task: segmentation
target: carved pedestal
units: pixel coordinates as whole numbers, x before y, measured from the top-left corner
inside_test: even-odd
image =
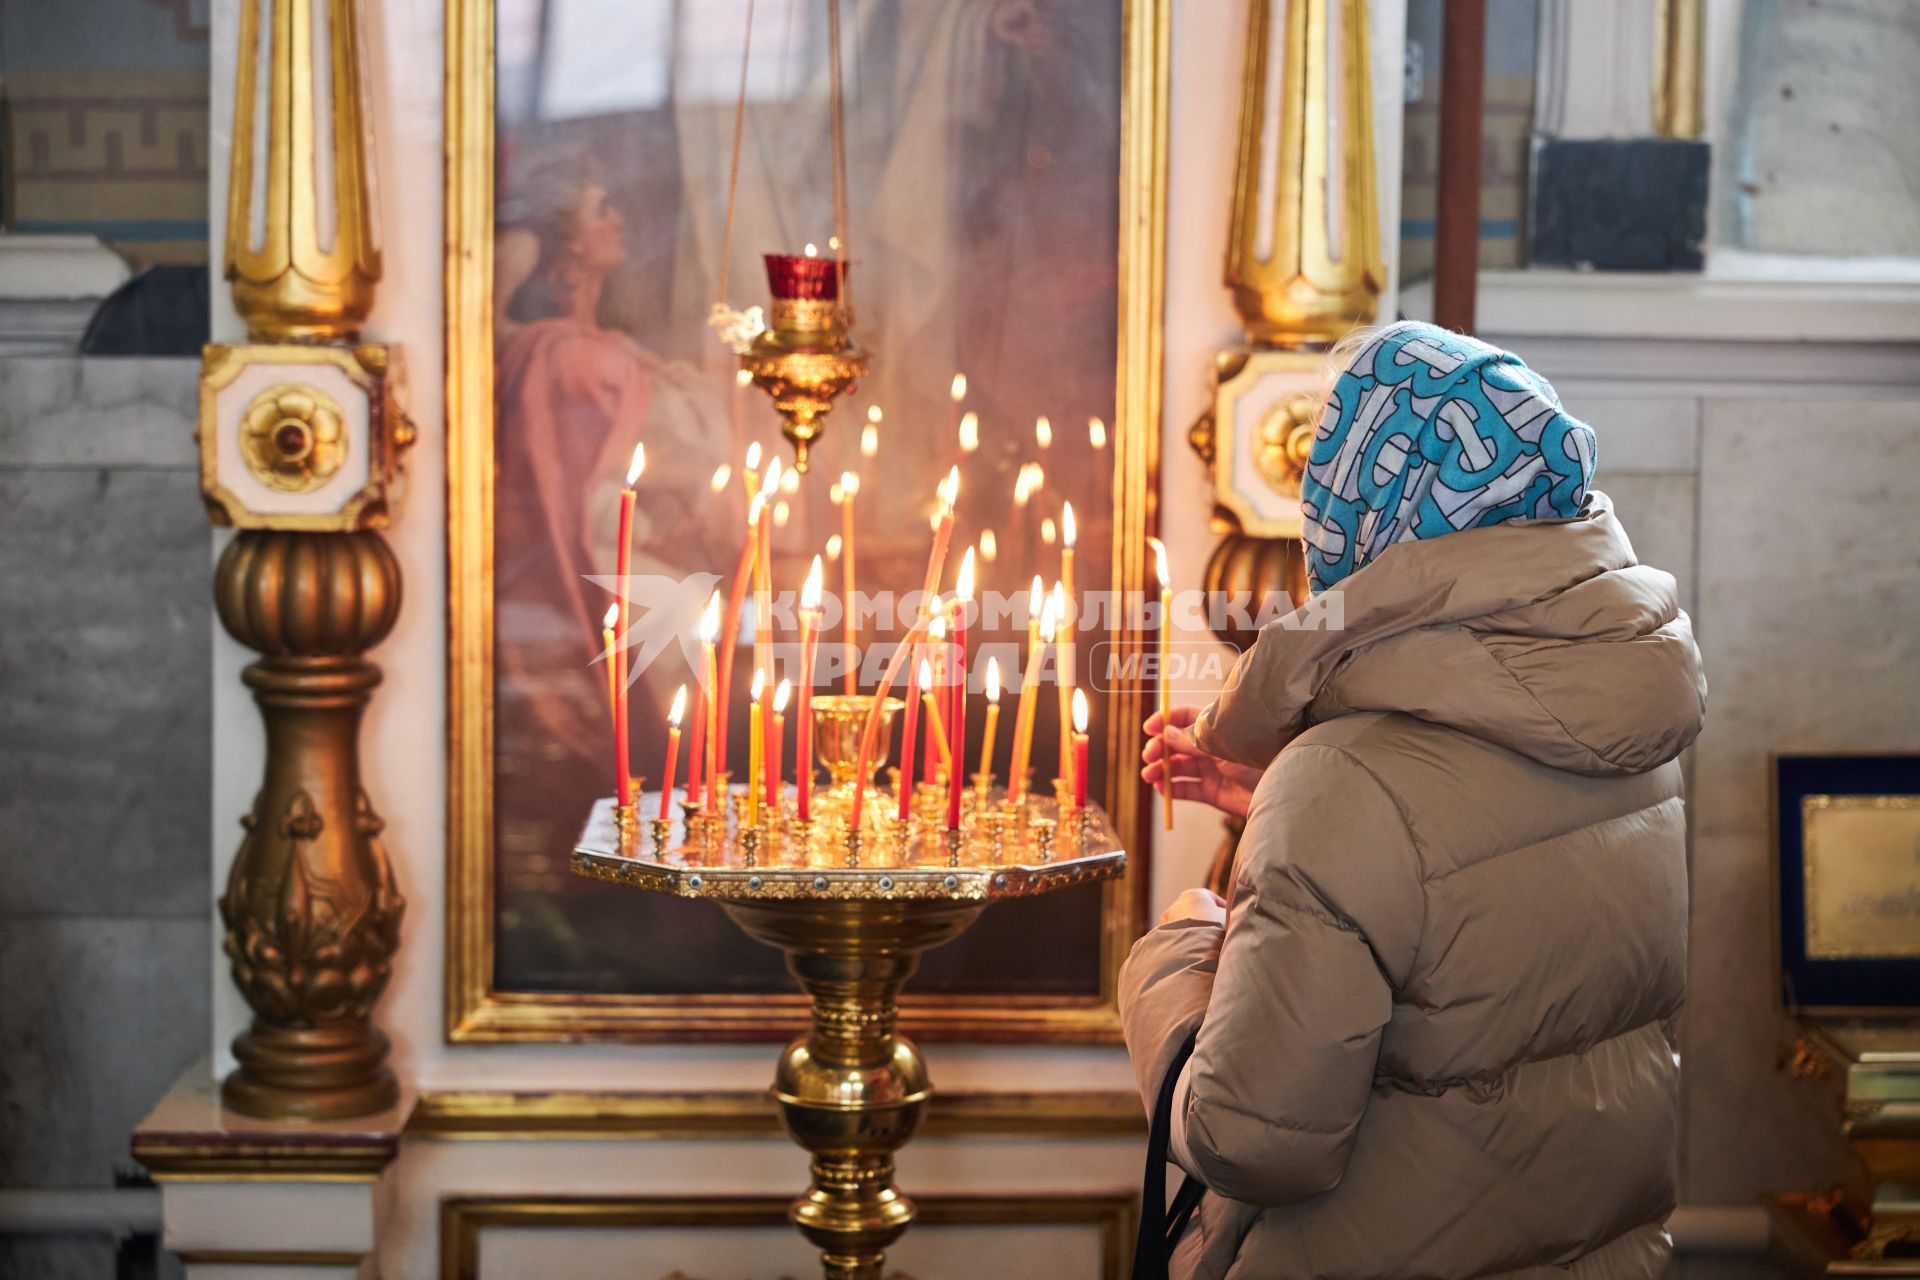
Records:
[[[391,630],[399,604],[399,571],[391,552],[376,533],[240,532],[223,556],[216,575],[216,604],[226,630],[263,656],[243,673],[266,722],[265,775],[219,905],[234,979],[256,1016],[233,1046],[240,1065],[221,1091],[227,1107],[253,1116],[327,1118],[367,1114],[393,1105],[399,1089],[385,1062],[388,1041],[370,1022],[370,1012],[388,980],[403,908],[380,837],[382,825],[359,781],[359,721],[380,673],[362,654]]]

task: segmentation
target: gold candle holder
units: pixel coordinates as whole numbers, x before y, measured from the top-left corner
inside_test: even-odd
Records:
[[[1035,818],[1029,827],[1037,855],[1037,860],[1042,863],[1050,862],[1052,858],[1052,848],[1058,825],[1054,819]]]
[[[995,865],[1004,864],[1007,829],[1010,817],[1004,812],[989,812],[981,815],[991,858]]]
[[[857,869],[861,864],[862,832],[856,828],[850,828],[845,835],[846,867]]]
[[[743,858],[744,865],[749,868],[757,867],[761,833],[757,827],[747,826],[739,833],[738,842]]]
[[[874,694],[841,695],[815,695],[810,701],[814,732],[814,751],[816,763],[826,765],[831,779],[829,790],[850,796],[855,778],[861,739],[875,702]],[[889,741],[893,718],[905,705],[901,699],[890,697],[881,704],[876,739],[882,745]]]
[[[959,867],[961,863],[961,852],[963,841],[962,829],[956,827],[946,829],[944,836],[944,842],[947,853],[948,867]]]
[[[897,818],[887,819],[887,829],[899,860],[904,863],[911,860],[916,832],[914,818],[901,819]]]
[[[664,858],[671,844],[672,823],[670,819],[655,818],[651,820],[649,826],[653,849],[657,857]]]
[[[1089,807],[1082,807],[1076,811],[1074,824],[1077,852],[1083,852],[1088,846],[1095,827],[1093,810]]]
[[[638,816],[636,807],[630,804],[625,806],[615,805],[615,812],[619,841],[619,850],[624,857],[640,857]]]
[[[983,769],[971,775],[975,805],[978,810],[984,811],[989,802],[989,797],[993,782],[992,771]]]
[[[1071,783],[1066,779],[1056,777],[1053,781],[1053,790],[1057,807],[1063,814],[1073,809],[1073,793]]]

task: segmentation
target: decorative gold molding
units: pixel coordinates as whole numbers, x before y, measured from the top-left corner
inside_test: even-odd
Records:
[[[1653,120],[1656,134],[1661,137],[1695,139],[1704,134],[1703,84],[1704,78],[1704,0],[1655,0],[1653,67]]]
[[[494,989],[492,545],[494,370],[493,366],[494,40],[491,0],[446,0],[445,212],[446,416],[461,427],[448,436],[448,832],[445,1027],[451,1042],[786,1040],[807,1014],[803,996],[618,996],[507,992]],[[1123,21],[1118,347],[1114,455],[1113,589],[1140,591],[1148,572],[1146,540],[1156,521],[1163,323],[1171,0],[1127,0]],[[1123,879],[1102,887],[1101,988],[1098,996],[905,996],[901,1029],[921,1040],[1118,1043],[1117,969],[1145,918],[1147,870],[1140,858]],[[1134,763],[1141,745],[1132,731],[1108,735],[1109,813],[1127,848],[1145,848],[1147,806]],[[1132,726],[1144,719],[1148,691],[1134,679],[1111,693],[1109,723]],[[1127,625],[1113,634],[1118,660],[1146,650],[1147,638]]]
[[[369,311],[382,269],[367,162],[369,122],[364,118],[359,66],[357,0],[241,0],[225,246],[226,269],[235,302],[254,341],[352,341]],[[256,119],[263,7],[269,22],[266,119]],[[315,41],[314,5],[324,6],[325,67]],[[330,189],[323,191],[313,166],[328,159],[331,146]],[[255,183],[256,162],[265,158],[264,180]],[[318,127],[322,115],[328,124],[324,140]]]
[[[546,1140],[677,1140],[778,1139],[783,1137],[777,1104],[766,1091],[656,1093],[575,1091],[445,1091],[423,1094],[407,1128],[408,1136],[441,1140],[529,1139]],[[1118,1137],[1133,1138],[1145,1132],[1146,1120],[1137,1095],[1120,1091],[1065,1091],[1026,1093],[935,1091],[917,1136],[939,1138],[1020,1135],[1075,1139]]]
[[[130,1152],[156,1181],[267,1181],[312,1182],[368,1181],[378,1178],[398,1154],[400,1132],[382,1135],[252,1135],[223,1132],[160,1132],[139,1130],[131,1137]]]
[[[1275,6],[1272,0],[1251,0],[1225,279],[1249,336],[1256,344],[1289,348],[1332,342],[1375,315],[1386,276],[1377,226],[1367,5],[1364,0],[1295,0]],[[1268,94],[1283,95],[1277,107],[1269,105]],[[1274,43],[1281,43],[1276,74]]]
[[[481,1273],[481,1235],[485,1229],[556,1230],[693,1227],[718,1229],[786,1226],[789,1202],[785,1196],[716,1196],[708,1197],[472,1197],[441,1201],[440,1280],[477,1280]],[[916,1199],[921,1226],[996,1226],[1083,1225],[1097,1228],[1101,1236],[1100,1280],[1122,1280],[1128,1273],[1138,1220],[1134,1195],[1101,1196],[934,1196]]]

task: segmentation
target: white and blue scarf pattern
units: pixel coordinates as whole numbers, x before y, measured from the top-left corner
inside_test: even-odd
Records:
[[[1326,402],[1301,488],[1309,579],[1316,593],[1340,581],[1396,543],[1524,518],[1570,518],[1581,509],[1594,471],[1597,445],[1591,428],[1566,414],[1551,386],[1513,354],[1433,325],[1407,322],[1387,327],[1371,338],[1340,374]]]

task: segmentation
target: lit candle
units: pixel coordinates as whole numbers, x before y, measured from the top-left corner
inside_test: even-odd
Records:
[[[1013,755],[1010,766],[1009,785],[1011,795],[1017,801],[1025,794],[1037,705],[1040,671],[1047,645],[1052,642],[1056,624],[1053,598],[1043,598],[1040,580],[1036,575],[1029,595],[1029,641],[1026,665],[1022,678],[1020,701],[1017,708]]]
[[[620,495],[616,560],[617,620],[616,675],[615,720],[617,801],[623,808],[632,804],[629,752],[627,665],[624,647],[629,618],[626,588],[631,569],[631,540],[636,498],[635,486],[645,467],[645,444],[636,444]]]
[[[760,491],[760,460],[763,452],[761,442],[755,441],[750,443],[745,453],[742,476],[747,495],[750,500]]]
[[[714,747],[718,748],[718,767],[714,772],[714,785],[720,784],[720,775],[726,772],[726,749],[728,745],[728,719],[733,709],[733,652],[739,643],[739,611],[747,602],[747,583],[753,575],[753,567],[760,556],[760,511],[766,507],[766,499],[757,493],[747,508],[747,539],[739,551],[739,564],[733,565],[733,585],[728,594],[724,632],[720,637],[720,691],[714,695]],[[714,803],[707,808],[719,808]],[[749,469],[749,477],[756,473]]]
[[[765,670],[756,670],[750,691],[750,745],[749,768],[746,790],[749,802],[749,826],[759,826],[762,794],[758,781],[762,775],[765,753],[763,696],[765,692]]]
[[[791,695],[791,681],[783,677],[772,699],[772,729],[767,772],[769,787],[767,803],[776,818],[780,812],[780,793],[783,775],[786,711]]]
[[[668,717],[668,732],[659,817],[667,821],[671,815],[670,807],[674,784],[681,737],[680,725],[684,714],[688,690],[683,683],[678,689]]]
[[[800,604],[801,656],[798,713],[797,773],[797,818],[804,823],[809,821],[814,764],[811,700],[814,677],[815,652],[818,640],[823,588],[823,567],[821,559],[816,555],[802,590]]]
[[[716,785],[717,729],[711,733],[708,726],[714,722],[714,702],[717,691],[715,645],[720,623],[720,598],[717,590],[711,594],[702,616],[698,634],[701,648],[701,665],[694,728],[689,754],[689,802],[699,806],[706,798],[708,789]]]
[[[1162,742],[1170,708],[1170,684],[1168,672],[1171,622],[1171,586],[1165,544],[1155,536],[1147,540],[1156,557],[1156,569],[1160,585],[1160,613],[1156,639],[1157,702],[1162,724]],[[1174,823],[1171,761],[1163,755],[1163,829],[1171,831]]]
[[[984,529],[979,536],[978,542],[979,558],[983,563],[992,564],[997,560],[997,539],[993,529]]]
[[[879,427],[884,418],[879,405],[869,406],[867,413],[868,422],[863,426],[860,441],[860,453],[863,458],[872,458],[877,454],[879,443]]]
[[[1076,811],[1084,811],[1087,803],[1089,739],[1088,734],[1088,704],[1084,690],[1076,689],[1073,695],[1072,709],[1073,723],[1072,743],[1073,777],[1073,792]]]
[[[990,657],[986,669],[986,696],[988,701],[979,764],[983,791],[990,789],[992,784],[992,773],[1000,711],[1000,679],[997,658]]]
[[[1096,450],[1104,449],[1108,441],[1108,434],[1106,425],[1102,419],[1096,416],[1090,418],[1088,423],[1089,441],[1092,448]]]
[[[619,608],[617,602],[609,606],[603,618],[602,634],[603,646],[603,664],[606,669],[606,679],[609,704],[610,725],[617,737],[618,723],[618,677],[616,667],[616,642]]]
[[[725,492],[730,482],[732,471],[731,464],[723,462],[717,466],[710,481],[710,487],[713,493],[717,495]]]
[[[957,406],[965,400],[968,390],[968,380],[964,373],[956,372],[950,384],[950,398],[953,404]]]
[[[854,696],[858,691],[858,662],[857,621],[855,609],[855,501],[860,485],[860,477],[852,472],[844,472],[840,479],[842,511],[842,530],[840,536],[840,547],[843,588],[844,632],[847,666],[844,679],[845,694]]]
[[[1072,506],[1070,501],[1063,503],[1061,519],[1061,586],[1063,601],[1059,616],[1062,629],[1059,636],[1058,656],[1060,667],[1060,714],[1062,729],[1061,756],[1063,774],[1070,763],[1068,758],[1070,746],[1066,739],[1065,729],[1077,674],[1076,667],[1075,629],[1077,624],[1077,599],[1074,570],[1077,527]]]
[[[897,819],[905,823],[910,817],[915,761],[916,735],[920,700],[917,694],[918,667],[913,670],[905,703],[905,714],[897,786]],[[851,829],[857,831],[859,827],[861,788],[864,783],[866,753],[864,749],[856,775],[856,790]],[[918,635],[918,631],[910,633],[902,645],[903,651],[911,652]],[[886,684],[891,681],[883,683],[876,696],[882,700],[886,695]],[[900,661],[898,651],[894,663]]]
[[[961,418],[958,427],[958,444],[963,453],[973,453],[979,448],[979,421],[977,413],[968,410]]]
[[[931,611],[951,539],[954,511],[959,485],[959,470],[955,465],[940,486],[938,508],[934,517],[934,535],[923,586],[920,618],[923,623],[935,616]],[[916,745],[914,736],[917,726],[916,708],[919,701],[921,684],[917,666],[911,670],[906,700],[907,714],[902,763],[902,779],[911,777],[911,755]],[[964,378],[957,383],[964,394]]]
[[[927,714],[926,741],[927,773],[931,782],[932,764],[936,759],[951,772],[950,745],[934,683],[930,660],[923,656],[919,668],[920,683],[923,689],[922,702]]]
[[[850,831],[860,831],[863,802],[880,721],[880,712],[903,664],[907,662],[914,646],[925,631],[925,621],[917,623],[896,647],[876,691],[863,728],[854,775],[854,792],[850,818]],[[907,703],[909,717],[913,716],[914,704],[910,698]]]
[[[1069,625],[1066,621],[1067,598],[1061,582],[1056,580],[1050,598],[1055,625],[1053,638],[1058,698],[1060,751],[1056,776],[1066,780],[1070,775],[1070,749],[1069,731],[1072,685],[1068,661],[1070,652]]]
[[[1049,417],[1042,415],[1035,420],[1035,437],[1037,446],[1041,449],[1049,449],[1052,442],[1053,433]]]
[[[951,744],[949,756],[948,830],[959,828],[963,775],[967,671],[966,650],[967,616],[974,600],[975,553],[970,547],[963,557],[956,581],[956,595],[953,603],[954,631],[951,706],[949,737]]]

